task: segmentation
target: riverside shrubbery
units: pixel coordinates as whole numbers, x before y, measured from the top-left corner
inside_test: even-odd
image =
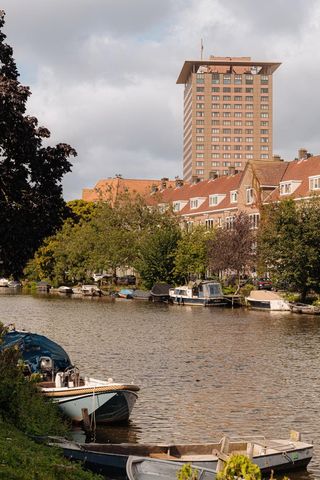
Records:
[[[66,435],[68,431],[68,426],[62,419],[56,405],[42,397],[33,381],[24,376],[19,350],[12,348],[0,352],[0,479],[13,480],[88,480],[101,479],[101,477],[88,472],[83,471],[79,465],[66,461],[58,449],[35,443],[29,436],[34,435]],[[0,323],[0,340],[6,329]]]

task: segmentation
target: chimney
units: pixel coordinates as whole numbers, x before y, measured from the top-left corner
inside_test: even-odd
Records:
[[[214,179],[218,178],[219,175],[217,171],[210,171],[209,173],[209,177],[210,179]]]
[[[195,184],[199,183],[201,180],[198,176],[192,176],[192,183]]]
[[[235,173],[235,167],[233,166],[229,166],[228,170],[228,174],[230,175],[234,175]]]
[[[151,193],[156,193],[158,190],[158,186],[154,184],[151,186]]]
[[[182,187],[184,183],[183,180],[178,177],[175,177],[175,184],[176,188],[178,188]]]
[[[166,189],[167,187],[167,183],[169,180],[170,179],[165,177],[161,179],[161,189]]]
[[[305,158],[307,158],[308,154],[308,153],[307,149],[303,148],[300,148],[298,151],[298,159],[301,160]]]

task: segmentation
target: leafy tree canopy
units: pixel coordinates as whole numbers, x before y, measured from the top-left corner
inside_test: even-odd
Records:
[[[320,282],[320,238],[319,234],[320,224],[320,198],[315,196],[311,200],[298,203],[288,199],[278,203],[265,206],[262,213],[260,232],[258,239],[259,259],[265,270],[269,271],[275,281],[286,288],[294,289],[299,292],[303,301],[310,290],[318,291]]]
[[[68,158],[72,155],[76,155],[75,150],[67,144],[61,143],[54,147],[48,146],[43,146],[43,139],[50,137],[50,132],[45,128],[38,125],[38,120],[26,114],[26,103],[30,94],[29,88],[20,84],[18,80],[18,71],[12,55],[12,48],[5,43],[6,36],[3,32],[4,22],[4,12],[0,10],[0,263],[1,273],[7,275],[12,274],[16,276],[20,274],[26,262],[39,246],[44,238],[52,234],[61,224],[66,212],[62,192],[61,182],[63,175],[72,169]]]

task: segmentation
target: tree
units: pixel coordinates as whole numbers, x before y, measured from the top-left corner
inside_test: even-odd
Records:
[[[72,169],[68,158],[72,155],[76,155],[75,149],[66,144],[61,143],[53,147],[42,145],[43,139],[50,137],[50,133],[46,128],[38,126],[38,120],[34,117],[26,115],[26,103],[30,93],[29,88],[21,85],[18,80],[18,72],[12,54],[12,48],[4,42],[6,37],[2,31],[4,24],[4,12],[0,10],[0,263],[1,273],[7,275],[12,274],[16,276],[20,274],[26,262],[39,246],[44,238],[52,234],[61,224],[66,213],[65,204],[63,199],[61,182],[63,175]]]
[[[208,251],[210,267],[215,271],[231,270],[235,272],[238,278],[238,288],[240,284],[240,275],[255,264],[255,237],[254,232],[251,228],[251,224],[249,216],[242,212],[237,215],[233,218],[232,228],[224,228],[218,230],[215,239],[211,240]]]
[[[208,267],[208,254],[207,249],[209,240],[214,238],[216,232],[211,230],[211,231],[205,229],[205,227],[200,225],[194,228],[190,231],[185,230],[177,244],[177,248],[175,252],[175,273],[177,277],[182,279],[187,283],[193,275],[199,278],[204,278],[206,272]]]
[[[305,301],[307,295],[310,290],[318,291],[320,282],[320,239],[319,235],[320,223],[320,198],[315,196],[308,201],[298,203],[291,200],[285,200],[276,204],[271,204],[264,207],[262,212],[261,225],[258,240],[259,261],[271,274],[276,283],[282,284],[287,288],[294,289],[300,293],[301,300]]]
[[[174,263],[175,253],[179,239],[181,238],[181,232],[179,226],[174,223],[173,224],[164,226],[160,225],[155,228],[154,232],[150,235],[145,235],[141,243],[139,251],[139,258],[135,264],[135,266],[147,288],[151,288],[155,283],[162,282],[170,284],[174,283],[176,279],[176,275],[174,269]]]

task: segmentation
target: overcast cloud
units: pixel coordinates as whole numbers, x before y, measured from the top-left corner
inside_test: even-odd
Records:
[[[0,5],[6,12],[6,29],[7,41],[13,48],[22,83],[30,86],[32,93],[28,106],[29,113],[38,117],[40,123],[51,130],[51,143],[69,142],[79,153],[73,163],[73,171],[64,178],[64,193],[66,199],[80,198],[82,188],[91,187],[100,179],[120,174],[128,178],[158,178],[182,175],[183,86],[175,83],[184,60],[200,59],[200,38],[204,40],[204,59],[212,54],[220,56],[250,56],[257,60],[280,61],[282,65],[274,76],[274,152],[286,159],[293,159],[301,146],[316,154],[320,152],[320,97],[318,92],[320,83],[320,2],[313,0],[192,0],[1,0]]]

